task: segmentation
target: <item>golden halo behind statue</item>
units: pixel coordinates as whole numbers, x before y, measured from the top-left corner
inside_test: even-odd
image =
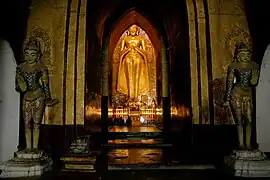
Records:
[[[55,70],[54,62],[52,57],[51,56],[51,50],[52,46],[51,39],[49,35],[46,30],[39,26],[35,26],[30,32],[27,38],[25,43],[27,43],[29,39],[34,38],[35,38],[40,41],[40,46],[42,54],[42,56],[40,60],[44,65],[46,65],[49,71],[49,74],[53,74]]]
[[[242,29],[239,27],[235,27],[233,31],[232,31],[226,36],[224,44],[224,48],[226,53],[226,57],[227,57],[223,65],[223,69],[225,74],[226,74],[229,64],[233,62],[234,60],[234,53],[236,44],[241,41],[247,44],[251,50],[252,48],[251,38],[249,34],[246,30]]]
[[[42,38],[38,37],[32,37],[38,40],[40,44],[40,49],[42,57],[45,49],[45,44]]]

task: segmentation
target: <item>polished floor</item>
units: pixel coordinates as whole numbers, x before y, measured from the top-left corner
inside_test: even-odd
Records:
[[[163,131],[156,126],[112,126],[108,128],[109,132],[150,132],[148,133],[155,132],[161,132]]]
[[[108,164],[120,165],[121,164],[137,165],[150,164],[160,164],[162,160],[162,151],[161,149],[143,148],[123,149],[120,149],[116,148],[118,149],[113,149],[109,151],[108,156]]]
[[[132,145],[136,144],[147,145],[162,144],[163,142],[162,140],[156,139],[116,139],[112,140],[108,140],[109,145],[110,144],[127,145]]]

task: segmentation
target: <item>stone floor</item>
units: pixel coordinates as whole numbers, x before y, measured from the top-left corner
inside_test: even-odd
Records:
[[[236,178],[220,170],[220,164],[222,164],[224,155],[220,154],[214,154],[210,152],[206,153],[198,153],[198,151],[194,152],[188,149],[184,146],[177,146],[169,147],[171,146],[166,147],[160,146],[164,143],[162,139],[150,136],[146,137],[136,133],[161,133],[160,129],[154,126],[142,127],[135,126],[131,127],[121,126],[113,126],[108,130],[112,133],[125,133],[136,132],[134,136],[123,139],[119,138],[112,138],[107,143],[113,146],[104,149],[103,158],[106,156],[107,158],[98,161],[103,168],[99,168],[96,173],[85,173],[81,172],[71,173],[60,173],[59,165],[53,168],[55,169],[42,177],[24,178],[19,178],[18,180],[24,179],[51,180],[57,180],[61,179],[66,180],[81,180],[85,179],[108,180],[178,180],[210,180],[208,179],[220,180],[243,179],[241,178]],[[141,145],[137,147],[131,146],[135,144]],[[150,146],[152,145],[157,145],[156,147]]]
[[[52,173],[48,175],[41,177],[28,178],[8,179],[11,180],[75,180],[112,180],[213,180],[233,180],[246,179],[244,178],[238,178],[222,173],[218,171],[208,170],[173,170],[175,171],[169,170],[164,171],[156,170],[150,170],[146,171],[113,171],[103,172],[102,177],[95,173],[84,173],[64,174]],[[250,180],[256,180],[259,178],[247,178]]]
[[[119,164],[117,165],[124,164],[138,165],[147,164],[160,164],[162,160],[162,151],[161,149],[145,148],[141,148],[123,149],[117,148],[109,151],[108,156],[108,163],[109,165],[114,164]]]

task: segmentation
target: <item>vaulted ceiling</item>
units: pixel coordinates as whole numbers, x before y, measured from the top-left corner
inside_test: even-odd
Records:
[[[186,8],[185,1],[173,1],[169,0],[165,1],[157,0],[149,0],[145,1],[141,0],[132,1],[116,0],[114,1],[102,0],[97,3],[88,3],[89,7],[88,12],[92,14],[88,17],[92,17],[97,25],[97,29],[99,29],[99,35],[108,36],[113,30],[113,29],[125,14],[132,10],[136,11],[150,22],[155,29],[159,32],[161,36],[167,36],[168,42],[165,43],[173,43],[169,41],[171,41],[176,35],[180,30],[187,26],[187,13]]]
[[[171,0],[143,0],[130,1],[118,0],[111,1],[107,0],[101,0],[97,1],[89,1],[91,4],[90,8],[93,19],[99,18],[108,26],[113,27],[115,22],[127,11],[125,10],[136,7],[139,12],[149,19],[161,34],[167,34],[173,39],[175,35],[180,27],[175,27],[172,22],[184,22],[180,13],[186,14],[185,10],[183,9],[185,2],[184,0],[175,1]],[[0,9],[0,21],[1,25],[0,32],[1,37],[9,41],[14,51],[16,56],[19,56],[21,50],[22,42],[25,37],[26,28],[27,24],[27,20],[29,13],[30,0],[14,0],[4,1],[4,0],[0,2],[1,11]],[[264,0],[256,1],[252,0],[245,0],[245,7],[247,14],[250,29],[253,40],[254,48],[258,58],[262,57],[266,47],[270,41],[270,28],[268,24],[270,17],[269,9],[270,5],[270,0]],[[107,32],[102,32],[106,34],[110,32],[109,27]],[[177,25],[181,27],[181,24]]]

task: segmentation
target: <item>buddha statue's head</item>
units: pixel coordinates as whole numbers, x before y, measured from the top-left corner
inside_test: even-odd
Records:
[[[137,25],[133,25],[129,27],[128,30],[128,34],[132,36],[139,35],[139,29]]]
[[[32,64],[37,62],[41,57],[41,48],[39,40],[35,38],[31,38],[26,45],[24,49],[24,59],[28,64]]]
[[[234,56],[234,57],[237,62],[250,62],[251,60],[251,53],[249,48],[247,44],[241,41],[242,42],[236,43],[235,51]]]

